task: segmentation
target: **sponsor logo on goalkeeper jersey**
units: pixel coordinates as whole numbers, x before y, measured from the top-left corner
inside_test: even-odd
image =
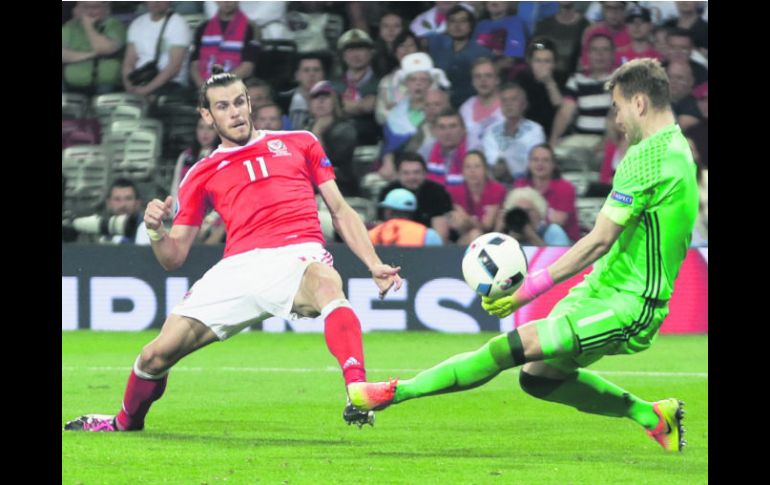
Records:
[[[611,198],[620,202],[624,204],[631,205],[633,202],[633,196],[632,196],[615,191],[613,191],[611,195]]]

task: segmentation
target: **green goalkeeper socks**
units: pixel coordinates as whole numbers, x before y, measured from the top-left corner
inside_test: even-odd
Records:
[[[514,331],[496,336],[476,351],[456,355],[437,365],[420,373],[412,379],[399,381],[393,402],[396,403],[413,398],[471,389],[487,382],[504,370],[524,363],[524,352],[518,332]]]
[[[651,429],[658,425],[659,418],[653,409],[653,403],[644,401],[598,375],[586,369],[578,369],[575,374],[564,380],[557,380],[528,374],[522,371],[520,377],[520,382],[523,389],[530,394],[541,399],[568,405],[574,407],[583,412],[614,417],[629,417],[646,428]]]
[[[526,363],[523,345],[518,330],[513,331],[494,337],[478,350],[457,355],[431,368],[420,373],[412,379],[399,381],[393,402],[396,403],[413,398],[471,389],[486,383],[502,371]],[[536,326],[538,338],[543,356],[547,359],[572,354],[575,347],[575,338],[570,326],[562,319],[542,319],[530,323]]]

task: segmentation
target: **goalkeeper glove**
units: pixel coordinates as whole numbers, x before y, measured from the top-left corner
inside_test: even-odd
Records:
[[[486,296],[482,297],[482,308],[491,315],[501,318],[506,317],[518,309],[532,301],[538,296],[544,293],[554,286],[554,283],[546,268],[527,276],[521,286],[511,295],[493,299]]]

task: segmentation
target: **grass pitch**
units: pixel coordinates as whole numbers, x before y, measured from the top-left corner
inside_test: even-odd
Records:
[[[637,355],[607,357],[591,367],[631,392],[651,401],[672,396],[686,401],[687,448],[683,454],[667,454],[630,420],[590,415],[530,397],[518,388],[518,370],[508,370],[486,385],[470,391],[409,401],[377,413],[376,426],[360,429],[343,423],[344,388],[341,375],[320,334],[243,333],[223,343],[216,343],[185,358],[171,371],[165,396],[153,405],[142,433],[62,433],[62,483],[67,485],[144,484],[356,484],[588,484],[708,484],[708,336],[661,336],[652,348]],[[62,333],[62,423],[85,413],[117,413],[130,368],[141,347],[157,335],[156,331],[129,333],[79,331]],[[412,332],[364,335],[369,380],[383,380],[390,376],[406,378],[459,352],[476,349],[494,334],[458,335]]]

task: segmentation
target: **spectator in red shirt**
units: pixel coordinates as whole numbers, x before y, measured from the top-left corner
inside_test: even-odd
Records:
[[[582,49],[580,67],[585,70],[589,70],[589,43],[594,36],[598,33],[606,34],[613,42],[615,49],[627,46],[631,43],[631,38],[625,21],[626,7],[626,2],[601,2],[601,7],[604,20],[598,22],[586,28],[583,34]]]
[[[525,177],[519,178],[514,184],[514,188],[527,186],[532,187],[545,197],[549,207],[545,222],[558,224],[562,227],[573,242],[580,240],[580,231],[577,216],[575,187],[568,181],[563,179],[555,162],[553,149],[547,144],[541,144],[534,147],[529,153],[529,168]]]
[[[505,186],[491,179],[487,171],[487,161],[482,151],[472,150],[467,152],[463,160],[463,169],[464,183],[447,187],[453,203],[453,209],[450,213],[450,226],[457,234],[457,244],[468,244],[481,234],[492,231],[499,211],[507,191]]]
[[[618,47],[615,52],[615,65],[619,66],[631,60],[644,57],[657,59],[663,62],[663,54],[657,51],[651,37],[652,27],[651,15],[649,10],[643,7],[633,6],[626,14],[625,20],[631,41],[629,45]]]

